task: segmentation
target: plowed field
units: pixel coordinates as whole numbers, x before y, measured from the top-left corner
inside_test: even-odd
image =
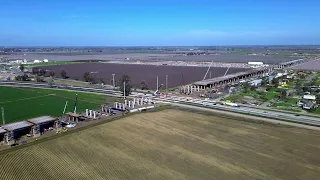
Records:
[[[291,180],[298,179],[314,180],[320,178],[320,147],[319,143],[320,133],[316,131],[252,123],[174,110],[167,110],[162,112],[138,114],[51,140],[4,154],[0,155],[0,179],[17,180],[31,179],[36,180],[66,179],[70,180],[89,179],[157,179],[184,179],[196,180],[215,179],[270,179],[274,180],[285,179]]]
[[[93,63],[83,63],[79,64],[73,64],[42,67],[47,70],[53,70],[57,76],[60,76],[60,71],[65,70],[70,78],[75,78],[83,80],[83,76],[85,72],[91,72],[91,74],[97,78],[103,78],[107,84],[112,84],[112,74],[115,74],[115,80],[119,79],[123,75],[125,74],[130,75],[133,87],[138,88],[140,87],[142,81],[146,81],[150,89],[156,89],[156,79],[159,75],[159,84],[165,84],[166,80],[166,75],[168,75],[168,88],[190,83],[197,81],[202,80],[208,68],[206,67],[198,67],[166,66],[144,65],[125,64]],[[223,76],[228,68],[212,67],[211,70],[211,77]],[[229,68],[228,74],[245,71],[245,69],[239,68]],[[208,78],[210,77],[209,72],[206,77]]]

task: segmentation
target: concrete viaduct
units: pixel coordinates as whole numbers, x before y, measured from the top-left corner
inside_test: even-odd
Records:
[[[204,88],[209,87],[213,87],[220,86],[225,84],[232,83],[249,78],[254,77],[261,76],[265,73],[271,72],[272,68],[267,68],[269,69],[253,69],[245,72],[241,72],[224,76],[211,79],[208,79],[200,81],[193,83],[194,85],[199,86],[203,89]]]
[[[267,73],[273,70],[274,69],[283,69],[294,65],[303,63],[305,61],[302,59],[297,59],[299,60],[295,60],[281,63],[280,64],[265,68],[253,69],[249,70],[245,72],[241,72],[224,76],[211,79],[208,79],[200,81],[193,83],[194,85],[199,86],[200,86],[201,89],[205,89],[207,87],[213,87],[220,86],[225,84],[232,83],[249,78],[254,77],[259,77],[266,73]]]

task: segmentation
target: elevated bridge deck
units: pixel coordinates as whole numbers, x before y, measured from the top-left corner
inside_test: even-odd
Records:
[[[271,69],[272,68],[261,68],[257,69],[252,69],[248,71],[244,72],[234,73],[236,74],[230,74],[225,76],[213,78],[211,79],[207,79],[193,83],[195,85],[208,87],[212,87],[216,86],[221,85],[232,82],[236,82],[236,81],[248,78],[262,75],[265,73],[269,72]]]

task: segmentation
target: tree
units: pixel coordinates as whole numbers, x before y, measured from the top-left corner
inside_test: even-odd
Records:
[[[279,79],[275,78],[272,79],[272,84],[276,87],[278,87],[279,83]]]
[[[311,86],[316,86],[317,82],[317,78],[313,78],[310,83]]]
[[[54,83],[52,78],[49,78],[47,82],[49,87],[52,87],[53,83]]]
[[[310,88],[306,86],[305,86],[302,88],[303,92],[310,92]]]
[[[42,82],[44,80],[38,76],[36,76],[36,82]]]
[[[297,81],[295,85],[296,90],[297,89],[301,89],[302,84],[301,81]]]
[[[89,72],[85,72],[83,76],[85,81],[88,82],[89,82],[89,81],[90,76],[89,78],[90,74]]]
[[[140,88],[143,90],[148,90],[148,88],[149,90],[148,85],[146,81],[142,81],[140,84]]]
[[[25,68],[24,65],[25,64],[21,64],[19,67],[19,68],[23,73]]]
[[[282,89],[280,93],[280,98],[283,99],[287,98],[287,90],[283,89]]]
[[[120,90],[123,94],[124,88],[124,81],[125,83],[125,96],[128,96],[131,92],[131,88],[132,88],[131,84],[131,80],[129,76],[127,75],[123,75],[119,80],[120,86],[119,84]]]
[[[272,87],[268,86],[266,87],[266,91],[268,91],[272,89],[270,88]]]
[[[51,77],[54,77],[55,73],[52,71],[50,71],[49,74]]]
[[[247,82],[243,84],[243,86],[244,90],[243,88],[244,93],[250,92],[249,91],[250,86],[249,83],[248,84]]]
[[[24,75],[19,76],[21,75],[15,77],[15,80],[18,81],[29,81],[30,80],[28,76],[28,75],[24,74]]]
[[[61,73],[60,73],[62,78],[65,79],[67,78],[67,74],[65,70],[62,70]]]
[[[101,77],[99,77],[99,82],[105,84],[105,80]]]
[[[316,95],[316,100],[317,104],[320,104],[320,95],[318,95],[320,94]]]
[[[250,91],[256,91],[256,87],[255,86],[251,86],[250,89]]]
[[[38,74],[39,70],[39,68],[38,67],[34,67],[33,69],[32,67],[32,74],[35,74],[33,75]]]
[[[44,69],[40,69],[39,74],[37,75],[41,76],[45,76],[46,72]]]

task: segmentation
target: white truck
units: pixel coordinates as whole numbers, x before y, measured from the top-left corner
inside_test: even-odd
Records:
[[[239,107],[239,105],[235,103],[227,102],[226,101],[225,105],[233,107]]]

